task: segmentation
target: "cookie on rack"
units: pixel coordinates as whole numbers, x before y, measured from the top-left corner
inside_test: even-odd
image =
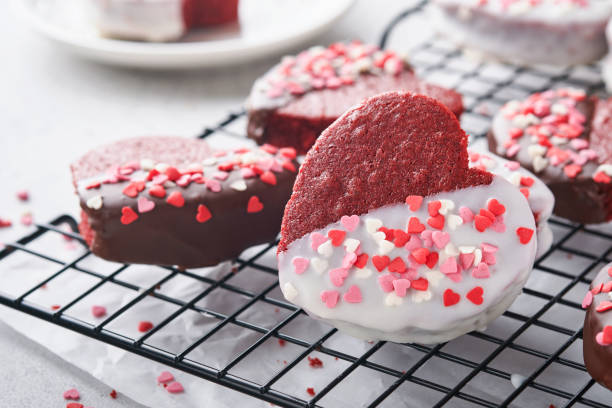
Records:
[[[105,259],[118,262],[200,267],[214,265],[222,261],[235,258],[246,248],[274,240],[278,234],[284,207],[290,196],[292,186],[297,173],[296,151],[292,148],[278,148],[267,145],[255,148],[246,147],[230,151],[213,151],[201,140],[176,137],[144,137],[119,141],[90,151],[71,166],[73,180],[82,210],[80,231],[93,253]]]
[[[594,280],[582,303],[582,307],[587,309],[584,323],[583,336],[583,354],[586,367],[590,375],[599,383],[612,391],[612,311],[612,267],[612,263],[603,267]]]
[[[562,88],[531,95],[525,100],[508,102],[496,115],[488,138],[490,150],[511,160],[516,160],[524,167],[535,173],[552,191],[556,199],[554,214],[581,223],[601,223],[612,219],[612,99],[607,100],[588,96],[581,90]]]
[[[428,96],[391,92],[368,99],[348,111],[323,133],[306,156],[284,214],[278,253],[280,287],[286,299],[305,309],[311,316],[321,319],[359,338],[428,343],[442,342],[483,327],[506,310],[520,292],[532,268],[536,253],[535,222],[527,200],[516,187],[502,177],[468,166],[467,138],[454,114],[440,103]]]
[[[247,102],[248,116],[247,135],[259,144],[267,143],[279,146],[292,146],[301,154],[306,153],[324,129],[351,107],[366,98],[383,92],[400,90],[428,95],[441,101],[459,117],[463,110],[461,94],[420,80],[404,57],[393,51],[382,50],[372,44],[352,43],[335,43],[326,48],[318,46],[307,49],[296,56],[285,56],[280,63],[255,82]]]
[[[512,63],[573,65],[597,60],[605,54],[607,47],[605,36],[605,27],[612,14],[612,5],[609,1],[589,0],[433,0],[431,9],[437,30],[458,44],[483,53]]]
[[[238,20],[238,0],[89,0],[97,27],[103,36],[121,39],[160,42],[177,40],[192,29],[234,22]]]
[[[539,257],[549,250],[553,241],[553,234],[548,223],[548,221],[553,211],[555,200],[553,195],[549,188],[538,178],[534,174],[522,167],[519,162],[507,160],[492,153],[480,146],[476,147],[471,147],[468,151],[470,167],[479,168],[484,171],[488,171],[504,178],[517,187],[519,190],[527,199],[535,219],[537,234],[537,257]]]

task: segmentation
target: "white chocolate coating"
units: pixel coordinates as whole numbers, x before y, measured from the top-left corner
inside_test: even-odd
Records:
[[[503,177],[518,188],[523,188],[527,190],[529,194],[527,199],[536,219],[538,248],[536,257],[540,257],[551,247],[553,240],[553,235],[548,222],[553,210],[555,202],[554,195],[546,185],[532,173],[526,169],[520,166],[518,162],[512,162],[496,155],[481,147],[473,147],[469,149],[470,157],[470,167],[482,166],[488,171]],[[531,186],[521,185],[521,177],[526,177],[532,179],[533,183]]]
[[[531,210],[524,196],[511,184],[499,176],[494,176],[493,184],[438,194],[425,198],[418,211],[412,211],[407,204],[397,204],[376,209],[358,217],[359,221],[350,228],[342,220],[292,242],[287,250],[278,255],[280,287],[288,300],[305,309],[311,316],[324,320],[356,337],[372,340],[430,343],[443,342],[473,330],[483,328],[505,310],[520,292],[532,268],[536,252],[536,239],[532,238],[525,244],[520,243],[516,230],[521,227],[534,231],[535,223]],[[400,248],[384,239],[384,232],[377,231],[380,226],[407,231],[407,222],[412,217],[416,217],[427,227],[426,231],[437,231],[440,236],[436,239],[419,239],[424,248],[439,253],[439,260],[433,268],[415,263],[411,253],[418,245],[410,247],[410,242]],[[474,222],[461,221],[460,208],[466,207],[477,213],[494,197],[507,208],[503,218],[505,230],[489,228],[481,232],[474,228]],[[475,267],[469,267],[457,273],[445,274],[443,265],[459,258],[460,251],[474,255],[473,264],[484,264],[484,243],[497,247],[492,264],[482,267],[488,270],[489,277],[473,277]],[[409,268],[405,273],[390,272],[388,267],[379,273],[373,261],[373,256],[384,254],[392,261],[400,256]],[[446,200],[441,210],[446,215],[443,230],[439,231],[427,225],[429,203],[437,200]],[[345,278],[338,271],[351,255],[346,251],[355,248],[355,240],[359,241],[357,252],[370,255],[364,268],[349,265]],[[330,230],[346,230],[346,237],[340,246],[334,246],[326,238]],[[483,288],[482,303],[477,304],[466,296],[477,287]],[[449,289],[460,296],[458,303],[445,306],[445,292]],[[394,289],[385,291],[379,278],[390,274]],[[422,278],[428,281],[427,290],[415,289],[415,281]],[[317,250],[313,249],[313,235],[320,234]],[[397,288],[410,279],[412,288]],[[353,286],[357,286],[361,299],[355,293]],[[410,236],[421,237],[418,232]],[[337,304],[332,300],[337,295]]]
[[[542,63],[566,65],[590,62],[599,58],[606,53],[605,26],[612,13],[612,3],[605,1],[591,0],[584,3],[573,0],[542,0],[535,2],[528,0],[517,0],[507,5],[500,0],[489,0],[485,2],[478,0],[434,0],[432,10],[437,29],[450,39],[462,45],[482,51],[486,54],[512,62],[530,63]]]
[[[182,14],[182,0],[90,0],[93,6],[96,24],[102,35],[115,38],[156,42],[171,41],[180,38],[186,30]]]
[[[602,64],[602,76],[606,86],[608,92],[612,92],[612,53],[608,53],[608,55],[603,59]],[[612,18],[606,28],[606,37],[609,50],[612,48]]]

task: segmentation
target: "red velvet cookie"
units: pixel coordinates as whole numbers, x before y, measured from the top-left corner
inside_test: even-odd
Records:
[[[459,117],[463,110],[461,95],[453,91],[425,82],[418,78],[404,58],[392,51],[381,50],[375,46],[354,42],[349,44],[339,43],[333,44],[327,48],[313,47],[293,57],[286,57],[266,74],[255,82],[247,103],[249,118],[247,129],[248,136],[260,144],[265,143],[281,146],[286,145],[293,146],[300,154],[307,152],[321,132],[348,109],[366,98],[388,91],[405,91],[427,95],[439,100]]]
[[[447,340],[485,325],[504,311],[519,293],[532,267],[536,252],[534,216],[524,195],[504,178],[468,165],[467,138],[454,114],[437,101],[426,96],[391,92],[368,99],[348,111],[324,131],[307,155],[296,181],[291,198],[285,209],[278,252],[280,285],[285,297],[310,313],[358,337],[402,342],[411,341],[430,343]]]
[[[74,183],[82,210],[81,232],[94,254],[111,261],[193,267],[209,266],[237,256],[248,247],[274,240],[279,230],[282,213],[297,171],[296,152],[291,148],[280,149],[270,146],[224,151],[212,151],[204,141],[175,137],[145,137],[120,141],[89,152],[71,166]]]
[[[556,199],[554,214],[582,223],[601,223],[612,219],[612,99],[606,100],[587,96],[583,91],[572,89],[559,89],[535,94],[523,101],[511,101],[504,106],[494,119],[489,139],[490,150],[518,162],[532,171],[549,186]]]

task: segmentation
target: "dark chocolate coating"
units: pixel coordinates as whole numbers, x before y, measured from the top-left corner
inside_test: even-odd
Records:
[[[239,171],[232,171],[227,179],[221,182],[222,188],[221,192],[212,192],[203,184],[192,183],[185,188],[177,186],[166,188],[167,195],[163,199],[150,196],[146,188],[138,197],[145,197],[156,204],[152,211],[140,214],[137,220],[127,226],[121,223],[121,208],[127,205],[137,212],[137,198],[129,198],[121,192],[129,182],[113,184],[103,184],[100,188],[87,190],[80,184],[78,190],[81,206],[84,216],[80,227],[94,254],[113,262],[173,265],[189,268],[215,265],[222,261],[235,258],[248,247],[272,241],[278,234],[285,204],[290,196],[296,173],[284,169],[276,174],[277,185],[266,184],[257,177],[245,179],[246,191],[237,191],[229,187],[233,182],[243,179]],[[178,208],[167,203],[166,198],[174,191],[180,191],[185,199],[184,207]],[[263,204],[263,210],[255,213],[247,213],[247,205],[251,196],[257,196]],[[196,220],[197,209],[200,204],[205,204],[213,216],[202,224]],[[89,198],[96,195],[103,195],[103,208],[96,210],[87,207],[86,203]],[[217,170],[216,166],[204,166],[204,174],[209,176]],[[132,156],[137,160],[143,157],[152,157],[149,150],[145,156]],[[210,154],[201,153],[198,158],[203,159]]]
[[[610,301],[609,293],[600,293],[594,296],[593,302],[589,307],[585,316],[583,335],[583,354],[586,367],[590,375],[599,383],[612,391],[612,345],[604,346],[597,343],[596,338],[597,333],[601,332],[604,326],[608,326],[612,325],[612,311],[598,312],[595,310],[598,304],[602,301]],[[612,280],[608,274],[608,270],[612,265],[608,263],[598,274],[591,286],[592,288]]]
[[[531,162],[520,161],[520,165],[533,172],[548,186],[555,196],[554,214],[572,221],[587,224],[594,224],[609,221],[612,217],[612,185],[595,182],[592,177],[598,166],[594,161],[587,162],[583,167],[583,171],[574,178],[569,178],[560,167],[550,165],[541,172],[536,173]],[[590,141],[591,148],[599,153],[599,163],[612,163],[612,156],[609,152],[612,148],[612,135],[608,132],[611,125],[604,121],[603,117],[612,119],[610,102],[590,98],[577,104],[577,109],[586,116],[585,131],[580,137]],[[496,153],[498,145],[492,130],[488,135],[489,150]],[[523,149],[527,148],[529,141],[525,138],[519,141]],[[512,161],[512,157],[504,156]]]

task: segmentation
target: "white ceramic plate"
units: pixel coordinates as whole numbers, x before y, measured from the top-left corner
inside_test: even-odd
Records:
[[[148,43],[108,39],[100,36],[97,30],[87,17],[88,13],[84,6],[87,0],[15,0],[15,7],[37,31],[73,52],[87,58],[108,64],[153,69],[192,68],[217,66],[240,63],[270,54],[277,53],[306,41],[324,31],[349,9],[354,0],[240,0],[240,24],[218,28],[198,30],[188,34],[181,41],[168,43]]]

